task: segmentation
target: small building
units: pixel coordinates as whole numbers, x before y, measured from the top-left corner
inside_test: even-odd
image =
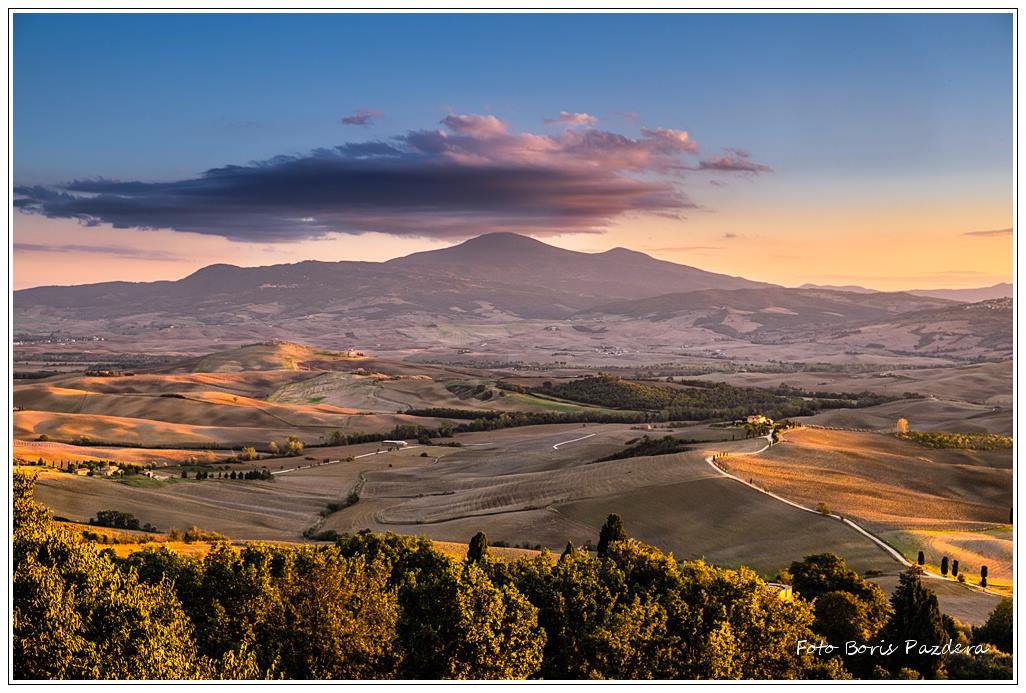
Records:
[[[781,601],[788,602],[792,601],[793,597],[793,591],[792,586],[786,584],[774,582],[767,582],[765,585],[766,590],[771,593],[776,594]]]
[[[404,448],[408,446],[407,442],[403,440],[385,440],[381,442],[385,445],[387,449],[394,450]]]
[[[761,415],[751,415],[747,417],[746,422],[750,424],[761,425],[770,425],[773,423],[772,419],[760,414]]]
[[[100,476],[108,477],[112,476],[120,471],[120,469],[117,465],[111,464],[107,464],[94,470],[95,474],[102,475]]]

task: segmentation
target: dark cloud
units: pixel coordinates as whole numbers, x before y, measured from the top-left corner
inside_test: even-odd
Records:
[[[659,214],[674,217],[696,206],[681,189],[680,173],[696,167],[685,160],[697,152],[697,145],[685,131],[646,127],[637,138],[593,128],[566,128],[554,134],[511,133],[507,123],[493,116],[450,114],[436,130],[417,130],[383,141],[350,143],[309,153],[211,169],[195,178],[168,182],[117,181],[104,179],[75,180],[61,185],[16,187],[14,204],[20,211],[76,220],[86,225],[109,224],[117,228],[169,229],[221,236],[238,241],[281,242],[341,233],[381,232],[395,235],[458,238],[490,231],[515,231],[539,234],[597,232],[623,214]],[[748,161],[733,149],[727,154]]]
[[[350,125],[365,126],[369,125],[374,121],[380,119],[384,114],[380,111],[373,109],[362,109],[354,111],[352,115],[341,118],[341,124]]]
[[[134,259],[165,261],[174,261],[182,259],[182,256],[169,252],[158,250],[117,246],[102,246],[67,244],[46,244],[16,243],[12,244],[15,252],[53,253],[82,253]]]
[[[773,171],[769,166],[751,161],[749,152],[741,149],[729,148],[724,150],[724,154],[699,161],[699,170],[705,170],[746,173],[752,175]]]
[[[1004,228],[1006,229],[984,230],[972,231],[963,233],[962,235],[976,237],[995,237],[1008,236],[1012,235],[1013,229],[1011,228]]]

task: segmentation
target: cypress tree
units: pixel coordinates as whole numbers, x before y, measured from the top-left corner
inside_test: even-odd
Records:
[[[467,559],[472,562],[479,562],[488,554],[488,540],[485,533],[480,531],[472,537],[470,542],[467,555]]]
[[[987,585],[988,568],[985,565],[981,567],[980,574],[981,578],[980,579],[980,586],[985,588]]]
[[[923,566],[925,563],[925,556],[924,552],[921,550],[918,552],[917,563],[919,566]]]
[[[609,543],[617,541],[624,541],[628,538],[621,518],[618,514],[610,514],[606,522],[601,529],[597,549],[599,558],[607,556]]]
[[[560,557],[560,561],[568,559],[572,556],[574,549],[573,542],[568,541],[565,548]]]
[[[923,645],[936,645],[946,641],[947,637],[936,595],[921,582],[922,570],[914,566],[899,576],[899,584],[891,597],[893,613],[881,636],[885,641],[904,644],[908,640],[914,640]],[[931,654],[920,654],[917,647],[908,652],[902,645],[891,658],[892,671],[897,672],[904,668],[914,669],[926,678],[935,677],[942,659]]]
[[[943,556],[940,566],[941,574],[947,577],[948,571],[948,566],[949,560],[947,556]]]
[[[957,577],[959,568],[959,562],[956,558],[952,562],[951,571],[953,577]]]

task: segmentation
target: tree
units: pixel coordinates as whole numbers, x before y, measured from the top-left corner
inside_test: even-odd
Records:
[[[1014,645],[1013,632],[1014,611],[1012,598],[1006,598],[1001,601],[992,612],[984,625],[973,629],[973,642],[980,644],[992,644],[1005,653],[1012,654]]]
[[[187,479],[188,478],[188,474],[187,470],[182,470],[181,474],[181,478],[183,479]]]
[[[597,551],[600,558],[607,556],[610,542],[626,541],[628,537],[625,530],[621,517],[617,514],[610,514],[607,518],[606,523],[601,527]]]
[[[574,547],[572,542],[568,541],[564,550],[560,556],[560,561],[567,559],[573,555],[574,551]]]
[[[819,554],[805,557],[804,561],[792,563],[785,576],[799,596],[812,601],[815,618],[811,629],[831,643],[843,643],[851,640],[862,643],[874,641],[887,622],[890,612],[890,606],[882,589],[877,585],[864,579],[856,572],[848,568],[843,558],[833,554]],[[878,663],[873,657],[845,657],[845,666],[858,677],[871,677],[873,668]]]
[[[206,673],[191,637],[191,624],[169,584],[151,585],[140,583],[134,573],[120,571],[108,553],[102,552],[93,543],[80,541],[73,533],[51,522],[48,513],[33,502],[33,479],[15,473],[13,483],[14,507],[14,533],[12,539],[12,588],[13,674],[15,679],[173,679],[206,678]]]
[[[959,573],[959,562],[957,558],[952,561],[951,572],[953,577],[957,577]]]
[[[487,556],[489,547],[487,536],[484,532],[478,531],[472,538],[469,544],[467,556],[467,560],[473,562],[480,562]]]
[[[987,586],[988,569],[985,565],[980,568],[980,586],[986,588]]]
[[[899,576],[899,584],[891,597],[893,613],[881,636],[888,642],[904,644],[907,640],[916,640],[919,644],[936,645],[945,642],[947,637],[936,595],[921,582],[922,569],[913,566]],[[891,670],[897,672],[906,667],[918,672],[927,679],[935,677],[941,664],[941,658],[928,653],[922,654],[915,648],[908,652],[902,645],[891,657]]]
[[[398,632],[405,656],[403,676],[410,678],[445,679],[524,679],[536,673],[541,666],[546,633],[537,623],[538,610],[512,586],[496,587],[476,563],[450,564],[441,570],[422,573],[414,585],[400,591],[401,616],[398,625]]]
[[[918,552],[917,563],[919,566],[923,566],[925,563],[925,556],[924,551],[921,550]]]
[[[815,618],[811,628],[827,642],[833,644],[841,644],[849,642],[866,643],[874,640],[880,628],[880,624],[872,610],[872,604],[850,592],[844,591],[831,591],[816,598],[813,605]],[[869,678],[878,661],[875,657],[864,655],[849,655],[844,658],[845,667],[860,678]]]
[[[260,661],[270,663],[272,657],[278,658],[280,672],[288,679],[372,679],[395,678],[400,657],[396,637],[398,610],[396,592],[387,587],[388,571],[383,562],[369,563],[364,557],[344,558],[337,549],[320,550],[304,547],[281,556],[288,567],[279,579],[271,573],[272,583],[280,595],[282,608],[270,610],[266,624],[259,629],[258,647],[264,651]]]
[[[947,556],[943,556],[941,561],[940,568],[942,576],[947,576],[949,569],[949,560]]]
[[[885,625],[890,615],[890,608],[886,595],[878,585],[865,579],[847,566],[842,557],[828,553],[806,556],[802,562],[793,562],[786,572],[794,591],[804,598],[810,600],[816,600],[831,592],[845,592],[855,596],[865,605],[868,622],[867,629],[873,638]],[[828,629],[826,617],[820,619],[817,612],[817,622],[812,626],[819,633]]]

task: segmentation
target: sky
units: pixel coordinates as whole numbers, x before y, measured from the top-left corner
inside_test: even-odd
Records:
[[[250,266],[307,260],[379,260],[450,245],[491,230],[523,233],[565,248],[595,253],[620,245],[702,269],[782,284],[854,284],[885,290],[984,286],[1011,279],[1013,207],[1013,51],[1011,14],[610,14],[416,15],[386,14],[15,14],[13,61],[14,288],[120,280],[177,279],[214,262]]]

